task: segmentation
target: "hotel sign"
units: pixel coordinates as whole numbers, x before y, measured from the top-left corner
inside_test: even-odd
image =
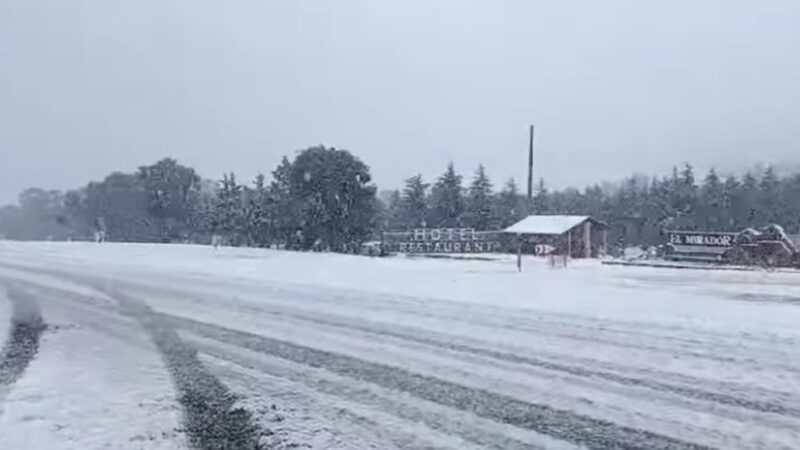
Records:
[[[390,232],[384,233],[384,245],[387,250],[402,253],[485,253],[498,252],[500,247],[498,232],[478,232],[471,228],[446,228],[434,229],[421,228],[408,232]]]

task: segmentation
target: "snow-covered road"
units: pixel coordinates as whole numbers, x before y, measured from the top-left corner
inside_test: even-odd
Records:
[[[567,269],[552,269],[537,260],[526,261],[526,271],[518,273],[513,261],[461,261],[363,257],[188,246],[0,243],[0,340],[11,333],[14,305],[34,303],[46,325],[33,360],[17,368],[22,375],[0,387],[0,448],[173,448],[218,445],[207,429],[227,435],[241,448],[258,440],[268,448],[364,449],[697,448],[792,449],[800,444],[800,273],[716,272],[602,266],[577,262]]]

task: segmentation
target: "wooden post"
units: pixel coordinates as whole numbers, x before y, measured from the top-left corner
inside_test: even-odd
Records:
[[[534,214],[533,205],[533,155],[534,133],[534,126],[532,125],[530,126],[529,147],[528,170],[527,200],[528,200],[527,204],[528,214]]]
[[[587,220],[584,224],[583,229],[583,241],[584,245],[583,254],[584,258],[592,258],[591,233],[591,221]]]
[[[570,258],[572,257],[571,248],[572,243],[571,236],[573,231],[572,229],[567,232],[567,253],[566,258]]]

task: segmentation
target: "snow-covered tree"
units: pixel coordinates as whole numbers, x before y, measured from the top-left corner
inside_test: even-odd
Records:
[[[526,210],[524,197],[519,193],[519,189],[515,180],[511,177],[505,184],[503,188],[497,196],[495,204],[495,214],[499,221],[500,227],[504,228],[509,226],[525,217]]]
[[[480,230],[487,230],[496,228],[497,224],[493,215],[493,187],[491,182],[486,173],[483,165],[479,165],[468,190],[467,204],[465,216],[465,221],[468,226]]]
[[[407,229],[422,227],[427,221],[429,214],[429,210],[426,198],[429,184],[424,182],[421,175],[419,174],[406,180],[404,189],[402,193],[400,207],[400,226]]]
[[[448,166],[444,174],[442,174],[433,187],[431,197],[431,218],[429,226],[434,227],[460,227],[463,223],[463,217],[465,206],[462,183],[462,176],[456,173],[452,161]]]

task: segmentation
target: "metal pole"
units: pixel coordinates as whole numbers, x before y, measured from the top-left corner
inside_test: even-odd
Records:
[[[572,248],[572,229],[567,232],[567,245],[568,249],[567,250],[567,254],[565,260],[572,257],[572,252],[571,254]]]
[[[528,206],[528,213],[531,214],[534,212],[533,209],[533,156],[534,134],[534,125],[530,125],[529,146],[528,171],[528,184],[527,188]]]

